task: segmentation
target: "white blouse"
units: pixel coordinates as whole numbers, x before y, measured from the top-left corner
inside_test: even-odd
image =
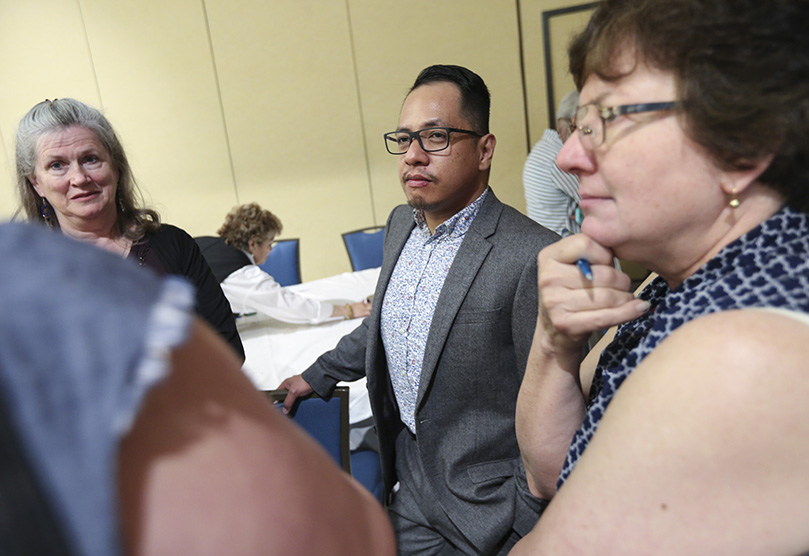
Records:
[[[285,323],[302,324],[318,324],[331,319],[333,308],[332,304],[305,297],[281,286],[267,273],[254,263],[234,271],[221,283],[221,287],[230,304],[233,313],[241,315],[260,314]]]

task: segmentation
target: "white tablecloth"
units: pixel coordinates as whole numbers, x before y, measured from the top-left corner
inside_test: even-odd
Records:
[[[317,325],[294,325],[257,317],[250,317],[236,321],[245,351],[246,359],[243,369],[259,390],[276,389],[285,378],[299,374],[309,366],[323,353],[335,347],[340,339],[360,325],[362,319],[343,320],[339,319]],[[356,302],[373,294],[379,274],[379,268],[355,271],[287,287],[302,295],[337,304]],[[371,417],[371,412],[364,378],[359,381],[339,384],[350,387],[350,422],[356,423]]]

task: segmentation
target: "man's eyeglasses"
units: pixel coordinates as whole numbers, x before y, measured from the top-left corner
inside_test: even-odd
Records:
[[[594,103],[579,106],[571,126],[571,131],[579,131],[581,135],[581,140],[585,147],[596,148],[605,142],[606,124],[615,120],[618,116],[656,111],[672,110],[682,105],[680,101],[632,104],[610,107],[601,107]]]
[[[426,152],[435,152],[443,150],[449,146],[451,133],[458,133],[469,134],[480,138],[484,135],[474,131],[448,127],[432,127],[416,131],[395,131],[384,134],[385,143],[388,153],[395,155],[401,155],[407,152],[413,140],[417,140],[422,150]]]

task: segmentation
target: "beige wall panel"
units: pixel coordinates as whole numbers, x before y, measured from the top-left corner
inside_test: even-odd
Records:
[[[0,137],[6,156],[11,156],[13,130],[22,114],[35,102],[46,97],[73,96],[104,109],[122,137],[141,186],[166,219],[195,234],[213,233],[233,205],[254,200],[279,214],[285,225],[284,237],[301,236],[304,279],[312,279],[349,269],[339,232],[383,222],[393,206],[404,201],[397,175],[397,159],[385,152],[380,134],[395,128],[402,99],[420,69],[434,63],[456,63],[470,67],[485,77],[493,96],[491,129],[499,137],[491,181],[501,199],[524,210],[521,172],[529,144],[526,129],[516,1],[464,0],[389,2],[374,0],[292,0],[227,2],[223,0],[143,0],[128,3],[105,0],[0,0],[0,45],[4,46],[0,75],[13,85],[0,91]],[[541,38],[541,11],[566,5],[539,0],[521,0],[532,135],[546,123]],[[391,36],[416,14],[436,32],[436,37]],[[0,216],[10,213],[11,168],[0,168]],[[30,22],[37,21],[38,41],[29,41]],[[392,50],[395,44],[403,45],[403,52]]]
[[[535,0],[521,0],[521,16],[526,87],[531,145],[538,141],[549,124],[545,71],[543,23],[543,12],[590,3],[581,1]],[[555,102],[557,106],[563,95],[575,87],[568,70],[567,46],[572,37],[585,26],[590,17],[591,11],[568,14],[551,18],[551,54],[553,74]]]
[[[439,63],[456,64],[468,67],[483,77],[492,93],[491,130],[498,139],[490,181],[500,199],[524,212],[525,204],[521,180],[522,167],[527,153],[516,2],[481,0],[413,0],[406,2],[380,2],[376,0],[349,0],[365,126],[368,142],[376,217],[384,220],[391,208],[405,201],[397,176],[396,161],[385,150],[381,135],[397,127],[399,111],[405,94],[422,68]]]
[[[349,270],[350,264],[340,236],[341,232],[373,224],[361,121],[356,87],[346,6],[344,0],[321,0],[317,2],[291,0],[230,2],[225,0],[207,0],[208,14],[241,203],[255,201],[277,214],[284,224],[283,237],[301,237],[301,262],[304,281]]]
[[[0,147],[4,148],[0,160],[0,222],[8,220],[14,212],[17,202],[14,190],[14,184],[13,165],[8,157],[5,142],[0,136]]]
[[[567,47],[572,39],[585,28],[592,14],[592,9],[558,16],[551,18],[550,30],[551,34],[551,53],[553,76],[553,85],[554,95],[557,107],[563,96],[569,92],[575,89],[575,84],[569,70],[569,58],[567,52]]]
[[[81,0],[91,49],[105,111],[121,137],[137,178],[149,203],[156,207],[165,221],[180,226],[193,235],[212,232],[210,223],[221,221],[223,208],[235,204],[236,199],[203,6],[199,0],[188,0],[123,2],[104,0]]]
[[[77,97],[95,104],[99,101],[80,8],[77,0],[0,0],[0,81],[3,85],[0,89],[0,135],[5,154],[0,181],[0,218],[9,218],[16,208],[17,202],[14,187],[14,136],[19,120],[36,103],[46,98],[65,97]]]

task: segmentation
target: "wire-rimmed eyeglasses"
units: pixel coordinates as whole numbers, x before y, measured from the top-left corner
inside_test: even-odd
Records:
[[[409,131],[403,130],[386,133],[384,135],[386,148],[389,153],[395,155],[401,155],[407,152],[413,140],[417,140],[422,150],[426,152],[435,152],[443,150],[449,146],[451,133],[460,133],[469,134],[478,137],[483,137],[483,134],[474,131],[448,127],[431,127],[415,131]]]
[[[602,107],[595,103],[586,104],[578,107],[575,116],[572,121],[571,130],[581,132],[581,140],[586,147],[593,148],[597,147],[604,143],[606,132],[606,124],[615,120],[618,116],[656,111],[674,110],[681,105],[681,101],[632,104],[609,107]]]

